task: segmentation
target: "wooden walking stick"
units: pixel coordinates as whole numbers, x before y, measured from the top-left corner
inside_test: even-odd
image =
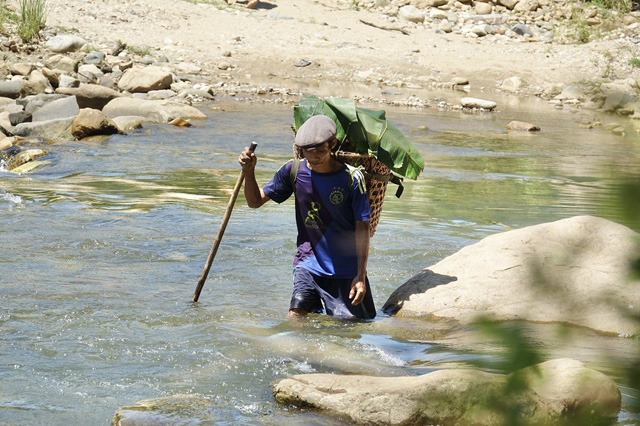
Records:
[[[237,180],[231,197],[228,203],[227,208],[222,223],[215,240],[208,257],[207,261],[192,298],[192,302],[197,302],[216,254],[230,217],[236,200],[244,179],[244,168],[240,174]],[[254,152],[257,146],[257,142],[252,142],[250,148],[249,147],[250,152]]]

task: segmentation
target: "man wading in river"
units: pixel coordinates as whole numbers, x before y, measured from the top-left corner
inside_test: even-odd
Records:
[[[249,207],[257,209],[271,199],[280,204],[294,194],[297,226],[298,230],[297,253],[294,259],[294,284],[289,313],[289,318],[299,318],[311,313],[322,313],[323,307],[329,315],[349,319],[370,319],[375,317],[376,313],[366,273],[370,239],[369,226],[370,213],[364,178],[361,172],[337,160],[331,153],[336,144],[336,123],[328,116],[318,115],[310,118],[300,127],[295,139],[295,147],[301,151],[303,159],[289,161],[279,169],[269,183],[260,190],[255,177],[256,156],[246,148],[238,159],[245,173],[244,193]]]

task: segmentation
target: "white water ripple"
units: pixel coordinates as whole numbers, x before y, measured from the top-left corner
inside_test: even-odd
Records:
[[[5,191],[4,190],[1,194],[0,192],[0,198],[1,200],[5,200],[11,202],[15,204],[22,204],[22,197],[13,194]]]

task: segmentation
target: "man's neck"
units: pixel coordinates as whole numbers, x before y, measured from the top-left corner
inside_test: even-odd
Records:
[[[331,156],[329,160],[321,164],[311,165],[307,160],[307,167],[311,170],[317,173],[329,173],[337,171],[342,167],[342,163],[336,160]]]

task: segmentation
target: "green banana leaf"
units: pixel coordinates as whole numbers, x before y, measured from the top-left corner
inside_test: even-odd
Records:
[[[372,110],[356,107],[353,99],[333,97],[328,98],[324,101],[315,96],[309,96],[300,100],[294,108],[294,124],[296,132],[308,118],[314,115],[324,114],[332,118],[337,123],[337,132],[336,137],[339,141],[341,150],[372,155],[398,175],[415,180],[424,169],[424,160],[422,156],[400,131],[392,124],[387,121],[384,110]]]

